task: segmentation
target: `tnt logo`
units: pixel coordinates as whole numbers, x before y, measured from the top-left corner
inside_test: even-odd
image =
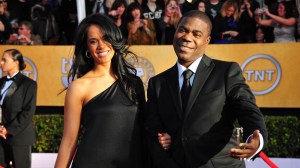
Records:
[[[133,57],[129,57],[125,59],[134,66],[137,71],[137,73],[136,75],[140,77],[144,84],[146,90],[148,86],[148,82],[151,77],[155,75],[155,71],[154,67],[150,61],[145,58],[141,56],[137,56],[138,61]]]
[[[73,59],[72,58],[66,59],[68,58],[62,58],[62,63],[61,70],[62,74],[63,74],[65,75],[61,77],[61,79],[62,83],[65,88],[68,87],[69,82],[71,82],[70,80],[68,83],[68,72],[70,69],[73,63]]]
[[[33,61],[26,57],[23,57],[24,61],[26,65],[26,68],[22,71],[22,75],[23,74],[28,77],[34,80],[34,81],[38,81],[37,80],[38,73],[37,68]],[[0,76],[2,76],[2,71],[0,71]]]
[[[280,81],[281,77],[281,73],[282,73],[280,64],[279,63],[276,59],[268,55],[264,54],[260,54],[249,57],[242,65],[243,74],[245,77],[247,82],[250,86],[254,95],[263,95],[269,93],[275,89],[278,85]]]

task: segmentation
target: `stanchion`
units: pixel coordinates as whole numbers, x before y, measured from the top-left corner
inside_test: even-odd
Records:
[[[271,168],[278,168],[278,167],[275,163],[271,161],[265,153],[261,151],[259,155]]]

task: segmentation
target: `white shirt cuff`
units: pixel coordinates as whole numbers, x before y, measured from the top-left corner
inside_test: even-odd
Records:
[[[264,143],[263,137],[262,136],[260,132],[259,134],[259,138],[260,142],[258,150],[251,156],[245,159],[248,161],[249,161],[262,150]],[[246,142],[247,144],[249,140],[250,141],[252,139],[253,135],[252,133],[247,139]]]

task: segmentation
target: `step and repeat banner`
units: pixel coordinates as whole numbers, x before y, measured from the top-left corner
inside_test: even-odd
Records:
[[[251,88],[256,97],[259,107],[286,108],[300,108],[300,80],[297,79],[300,77],[300,43],[272,43],[270,44],[259,44],[209,45],[205,54],[215,59],[238,62],[242,68],[244,77]],[[67,75],[73,61],[74,46],[23,46],[1,45],[0,50],[1,55],[7,49],[14,48],[20,50],[25,57],[25,61],[27,66],[23,73],[38,82],[38,91],[37,106],[64,106],[65,91],[60,94],[59,93],[67,87],[68,83]],[[143,81],[146,89],[149,78],[167,69],[176,63],[176,56],[172,46],[133,46],[129,48],[138,55],[138,63],[133,59],[128,59],[136,68],[139,75]],[[1,76],[5,75],[0,70]]]

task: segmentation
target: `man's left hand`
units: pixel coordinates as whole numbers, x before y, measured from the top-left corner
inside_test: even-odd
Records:
[[[230,149],[230,156],[235,158],[239,158],[241,159],[250,157],[255,154],[255,153],[258,149],[260,144],[259,135],[259,130],[255,130],[253,133],[253,137],[250,139],[248,143],[240,143],[239,146],[241,148],[234,148]]]

